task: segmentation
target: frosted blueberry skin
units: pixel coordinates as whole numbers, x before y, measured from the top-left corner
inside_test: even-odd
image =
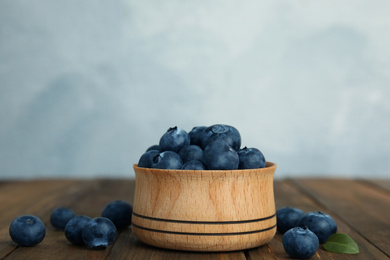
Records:
[[[233,149],[237,151],[240,149],[241,145],[241,137],[237,129],[232,126],[228,125],[221,124],[217,124],[207,127],[202,133],[201,142],[201,146],[204,150],[208,144],[214,141],[219,139],[223,140],[228,143],[228,145],[232,147]]]
[[[148,148],[147,148],[146,152],[152,150],[154,150],[161,151],[161,150],[160,146],[156,144],[157,145],[153,145]]]
[[[79,215],[74,217],[66,224],[66,225],[64,229],[65,236],[69,242],[75,245],[81,246],[85,244],[82,238],[82,230],[86,223],[91,220],[91,218],[87,216],[83,215]]]
[[[110,245],[114,242],[116,238],[117,232],[116,226],[114,224],[110,219],[102,217],[98,217],[93,219],[92,219],[87,222],[82,229],[82,237],[84,244],[88,247],[92,249],[104,249]]]
[[[203,150],[200,146],[194,145],[190,145],[186,147],[185,147],[179,151],[178,155],[179,154],[183,161],[183,163],[193,160],[203,161]]]
[[[12,240],[16,243],[21,246],[28,247],[34,246],[40,243],[44,238],[46,234],[46,229],[43,223],[40,219],[35,216],[31,215],[24,215],[20,216],[13,220],[9,228],[9,233]]]
[[[319,247],[319,241],[316,235],[306,227],[296,227],[288,230],[283,236],[282,242],[285,250],[288,255],[293,258],[302,259],[306,259],[312,257],[317,251]]]
[[[153,159],[152,165],[151,168],[164,169],[181,169],[183,165],[183,163],[181,157],[176,153],[172,151],[164,151],[164,152],[157,154]]]
[[[189,145],[190,145],[190,138],[187,132],[184,130],[175,126],[176,127],[169,128],[166,132],[160,139],[159,144],[161,151],[172,151],[177,153],[178,152],[185,147]]]
[[[182,170],[206,170],[206,168],[205,166],[201,161],[197,160],[191,160],[187,162],[183,165]]]
[[[140,158],[138,163],[138,167],[151,168],[153,163],[153,158],[161,152],[157,150],[148,150],[150,151],[146,151]]]
[[[264,156],[261,152],[261,151],[255,148],[250,148],[244,147],[238,151],[239,159],[239,169],[249,169],[264,168],[266,165],[266,161]]]
[[[233,148],[228,145],[228,143],[221,139],[218,139],[208,144],[204,150],[204,162],[208,170],[234,170],[238,169],[239,161],[239,157],[237,153]]]
[[[194,127],[189,133],[190,139],[190,144],[195,145],[201,146],[201,140],[203,131],[208,127],[204,126],[196,126],[198,127]]]
[[[282,234],[294,227],[295,227],[299,226],[300,222],[301,219],[304,214],[305,213],[301,210],[297,208],[289,207],[281,207],[276,211],[277,223],[277,228],[278,232],[282,233]]]
[[[105,217],[111,220],[114,224],[118,230],[130,226],[132,218],[132,214],[133,208],[131,204],[125,201],[121,200],[117,200],[109,203],[105,206],[102,212],[102,217]]]
[[[336,223],[333,218],[329,215],[325,213],[318,211],[315,211],[304,214],[305,215],[301,218],[299,226],[307,226],[310,230],[316,234],[319,240],[319,243],[322,244],[326,242],[330,236],[336,233],[337,231],[337,227]]]
[[[75,217],[75,214],[73,210],[63,207],[58,207],[60,208],[56,208],[51,214],[50,221],[53,227],[57,229],[64,230],[66,224],[74,217]]]

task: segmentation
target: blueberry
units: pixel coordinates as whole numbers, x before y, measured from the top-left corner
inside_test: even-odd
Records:
[[[283,236],[282,240],[284,248],[286,252],[290,257],[295,258],[303,259],[312,257],[317,251],[319,247],[319,241],[316,235],[306,227],[294,227],[286,232]]]
[[[218,139],[208,144],[204,150],[204,160],[207,170],[233,170],[238,169],[239,159],[237,152],[233,148],[228,145],[228,143],[221,139]]]
[[[238,151],[239,159],[239,169],[249,169],[264,168],[266,165],[266,161],[264,156],[261,152],[261,151],[255,148],[250,148],[244,147]]]
[[[205,149],[206,146],[210,143],[218,139],[221,139],[227,142],[229,146],[231,146],[234,150],[238,151],[240,149],[241,143],[241,138],[239,133],[237,129],[232,126],[221,124],[217,124],[208,127],[202,132],[201,143],[202,148]]]
[[[183,163],[181,157],[176,153],[172,151],[165,151],[163,152],[158,154],[153,158],[152,167],[152,168],[163,169],[181,169],[183,165]]]
[[[178,152],[183,148],[189,145],[190,145],[190,138],[187,132],[184,130],[175,126],[176,127],[169,128],[165,134],[160,138],[159,146],[160,146],[161,151],[173,151],[177,153]]]
[[[109,203],[105,206],[102,212],[102,217],[105,217],[111,220],[115,225],[117,229],[122,229],[127,227],[131,224],[132,216],[132,212],[133,208],[131,204],[125,201],[121,200],[117,200]]]
[[[146,151],[146,152],[152,150],[162,151],[161,150],[161,149],[159,145],[153,145],[149,147]]]
[[[276,212],[277,222],[277,230],[282,234],[294,227],[295,227],[299,226],[300,222],[301,219],[304,214],[305,213],[301,210],[297,208],[289,207],[281,207],[283,208],[279,208]]]
[[[152,167],[153,159],[154,157],[160,153],[160,151],[156,150],[148,150],[150,151],[146,151],[140,158],[137,166],[139,167],[150,168]]]
[[[206,170],[206,168],[204,164],[203,165],[202,161],[196,160],[191,160],[187,162],[183,165],[182,169],[185,170]]]
[[[82,240],[86,246],[92,249],[103,249],[110,245],[114,242],[116,238],[117,232],[116,228],[114,224],[110,219],[103,217],[98,217],[90,220],[86,223],[82,229]]]
[[[62,230],[64,230],[65,226],[69,220],[73,218],[75,215],[74,211],[73,211],[70,209],[63,207],[58,207],[60,208],[56,208],[51,214],[50,221],[53,227]]]
[[[307,226],[310,230],[316,234],[319,240],[319,243],[322,244],[326,242],[330,236],[337,232],[337,226],[335,222],[331,216],[325,213],[318,211],[312,211],[314,212],[309,212],[305,214],[304,215],[301,219],[300,222],[300,226]]]
[[[68,241],[75,245],[80,245],[78,246],[84,245],[84,242],[82,238],[82,230],[86,223],[91,220],[91,218],[87,216],[83,215],[79,215],[74,217],[65,225],[64,231],[66,237]]]
[[[196,145],[190,145],[180,150],[178,154],[179,154],[183,161],[183,163],[185,163],[191,160],[197,160],[202,161],[203,159],[203,151],[201,147]]]
[[[198,127],[194,127],[189,133],[190,139],[190,144],[195,145],[201,146],[201,140],[203,131],[208,127],[204,126],[196,126]]]
[[[27,247],[36,245],[40,243],[44,238],[46,234],[46,229],[42,221],[38,217],[30,215],[24,215],[18,217],[12,221],[9,229],[9,233],[12,240],[21,246]]]

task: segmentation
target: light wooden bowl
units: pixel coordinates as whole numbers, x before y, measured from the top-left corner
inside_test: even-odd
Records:
[[[273,176],[277,165],[268,161],[266,167],[258,169],[238,170],[225,171],[221,170],[206,170],[202,171],[182,170],[167,170],[144,168],[133,166],[136,177],[136,186],[132,220],[132,229],[136,237],[144,243],[154,246],[171,249],[194,251],[228,251],[239,250],[257,247],[270,241],[276,233],[276,226],[275,205],[273,187]]]

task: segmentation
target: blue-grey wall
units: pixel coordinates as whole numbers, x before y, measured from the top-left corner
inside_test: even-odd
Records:
[[[278,163],[277,178],[289,176],[388,177],[390,167],[390,33],[389,0],[328,1],[297,0],[291,1],[99,1],[1,0],[0,8],[0,178],[134,176],[132,166],[147,147],[158,142],[161,135],[171,126],[178,126],[189,131],[195,126],[223,123],[235,126],[240,132],[245,146],[259,148],[269,161]]]

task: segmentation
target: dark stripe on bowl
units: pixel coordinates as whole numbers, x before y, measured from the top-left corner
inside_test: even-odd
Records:
[[[162,230],[152,229],[136,225],[137,224],[132,224],[132,226],[137,228],[152,232],[156,232],[163,233],[179,235],[184,235],[203,236],[222,236],[241,235],[246,235],[250,234],[259,233],[271,230],[277,226],[275,225],[264,229],[249,231],[241,232],[221,233],[200,233],[186,232],[182,232],[172,231]]]
[[[179,220],[175,220],[169,219],[157,218],[146,216],[133,212],[133,215],[140,218],[156,221],[169,222],[175,223],[192,224],[239,224],[248,223],[259,222],[267,220],[272,218],[275,217],[275,214],[262,218],[249,220],[231,221],[199,221]]]

